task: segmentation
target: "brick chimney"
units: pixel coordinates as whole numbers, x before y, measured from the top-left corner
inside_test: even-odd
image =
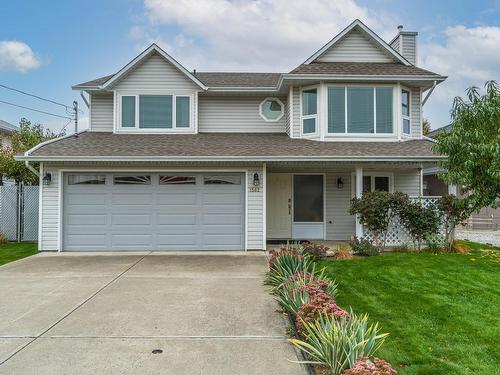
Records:
[[[390,46],[404,57],[411,63],[414,65],[417,65],[417,32],[405,31],[403,29],[403,25],[400,25],[396,28],[398,29],[398,33],[390,43],[389,42]]]

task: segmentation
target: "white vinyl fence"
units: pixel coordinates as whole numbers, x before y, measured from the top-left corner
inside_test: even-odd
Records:
[[[6,236],[9,241],[37,241],[38,235],[38,217],[39,195],[39,186],[0,186],[0,232]]]

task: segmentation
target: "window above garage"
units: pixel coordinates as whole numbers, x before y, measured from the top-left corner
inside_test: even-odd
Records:
[[[195,96],[191,94],[172,93],[164,94],[154,94],[150,93],[144,94],[133,94],[123,93],[117,95],[117,102],[116,131],[121,132],[192,132],[194,129],[194,100]]]

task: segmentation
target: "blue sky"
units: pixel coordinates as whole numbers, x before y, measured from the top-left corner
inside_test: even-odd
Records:
[[[78,92],[71,91],[71,85],[115,72],[154,40],[189,69],[240,71],[287,71],[299,64],[355,18],[359,18],[388,41],[394,35],[398,24],[403,24],[406,30],[419,31],[419,65],[450,77],[447,82],[437,89],[424,108],[424,116],[430,120],[433,129],[448,123],[451,100],[472,85],[482,86],[487,79],[500,80],[500,1],[446,1],[346,0],[335,1],[317,0],[264,0],[258,1],[234,0],[178,0],[20,1],[16,2],[1,0],[0,7],[0,83],[69,104],[76,99],[84,111],[81,115],[84,127],[88,117]],[[22,116],[58,131],[68,121],[0,104],[0,119],[16,124]],[[17,94],[0,88],[0,99],[64,115],[64,109]]]

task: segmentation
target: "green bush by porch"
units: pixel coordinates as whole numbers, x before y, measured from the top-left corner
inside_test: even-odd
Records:
[[[384,332],[391,333],[377,355],[391,363],[400,375],[491,374],[500,373],[500,356],[499,347],[500,327],[498,317],[500,309],[500,281],[499,248],[488,253],[477,251],[489,247],[482,245],[473,245],[471,254],[429,253],[386,253],[381,256],[342,261],[321,260],[320,265],[325,266],[327,275],[338,282],[340,292],[337,299],[339,305],[368,313],[372,321],[378,321]]]

